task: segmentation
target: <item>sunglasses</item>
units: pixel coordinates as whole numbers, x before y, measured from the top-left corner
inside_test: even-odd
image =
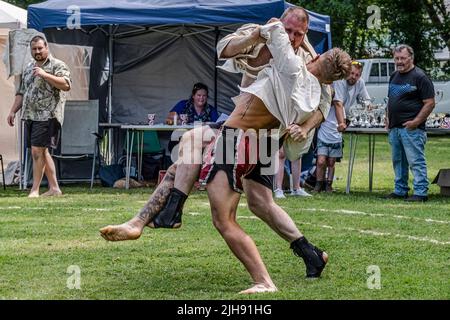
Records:
[[[362,66],[363,64],[361,62],[357,61],[352,61],[351,64],[354,65]]]

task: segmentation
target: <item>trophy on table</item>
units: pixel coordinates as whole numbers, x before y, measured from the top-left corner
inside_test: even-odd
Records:
[[[370,128],[375,127],[384,126],[385,112],[385,104],[373,104],[375,98],[369,99],[365,99],[359,96],[357,98],[357,103],[349,108],[350,127],[357,127]]]

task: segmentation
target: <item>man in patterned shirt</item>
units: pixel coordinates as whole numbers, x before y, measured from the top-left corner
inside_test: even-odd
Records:
[[[27,145],[31,147],[33,162],[33,185],[28,197],[38,197],[40,185],[45,172],[49,185],[49,190],[42,196],[53,196],[62,194],[57,181],[54,162],[47,148],[57,148],[64,113],[65,92],[71,89],[71,81],[70,72],[65,63],[52,57],[49,53],[47,41],[43,37],[38,35],[30,40],[31,54],[35,61],[29,63],[23,72],[20,86],[16,94],[14,103],[8,116],[7,121],[10,126],[14,126],[15,114],[23,107],[22,119],[26,120]]]

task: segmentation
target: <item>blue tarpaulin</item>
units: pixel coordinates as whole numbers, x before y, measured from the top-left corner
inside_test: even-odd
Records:
[[[179,100],[188,98],[194,82],[202,81],[208,85],[211,104],[218,106],[219,111],[230,112],[234,107],[230,98],[239,92],[237,85],[240,81],[235,75],[225,74],[216,68],[218,64],[215,48],[218,40],[241,25],[247,23],[265,24],[271,17],[280,17],[289,3],[279,0],[77,0],[51,0],[28,6],[28,27],[44,32],[50,42],[92,46],[93,54],[91,64],[90,99],[98,99],[101,110],[108,109],[108,115],[101,115],[102,121],[135,123],[146,119],[146,113],[157,113],[157,122],[164,120],[168,110]],[[319,54],[331,47],[331,35],[329,31],[330,18],[310,11],[309,39]],[[103,75],[108,72],[108,88],[106,88]]]
[[[116,1],[106,0],[77,0],[69,1],[52,0],[37,4],[30,5],[28,9],[29,19],[28,27],[40,30],[51,27],[58,27],[65,26],[73,11],[77,7],[81,9],[81,25],[118,24],[150,25],[171,24],[219,24],[246,23],[251,22],[262,23],[266,22],[268,17],[278,16],[284,11],[284,1],[276,0],[235,0],[222,1],[200,0],[120,0]]]
[[[202,24],[217,25],[242,23],[264,23],[272,17],[279,17],[287,6],[291,6],[288,2],[277,0],[223,0],[219,1],[209,0],[90,0],[74,0],[68,1],[50,0],[37,4],[33,4],[28,7],[28,27],[41,31],[47,28],[58,27],[65,27],[75,16],[79,11],[81,26],[96,25],[150,25],[173,24]],[[327,46],[330,39],[330,18],[310,11],[310,29],[327,35]]]

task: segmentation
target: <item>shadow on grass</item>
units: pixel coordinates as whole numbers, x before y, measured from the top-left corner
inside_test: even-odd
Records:
[[[150,194],[154,191],[154,187],[147,187],[128,189],[122,189],[106,187],[102,187],[101,185],[94,185],[93,189],[90,189],[90,184],[62,184],[60,186],[64,196],[69,194],[74,195],[87,194],[85,195],[94,194],[109,194],[107,195],[116,194]],[[5,190],[1,189],[0,194],[0,198],[17,197],[26,197],[31,189],[29,188],[25,190],[20,190],[18,186],[7,186]],[[41,186],[41,194],[47,191],[47,186]]]

